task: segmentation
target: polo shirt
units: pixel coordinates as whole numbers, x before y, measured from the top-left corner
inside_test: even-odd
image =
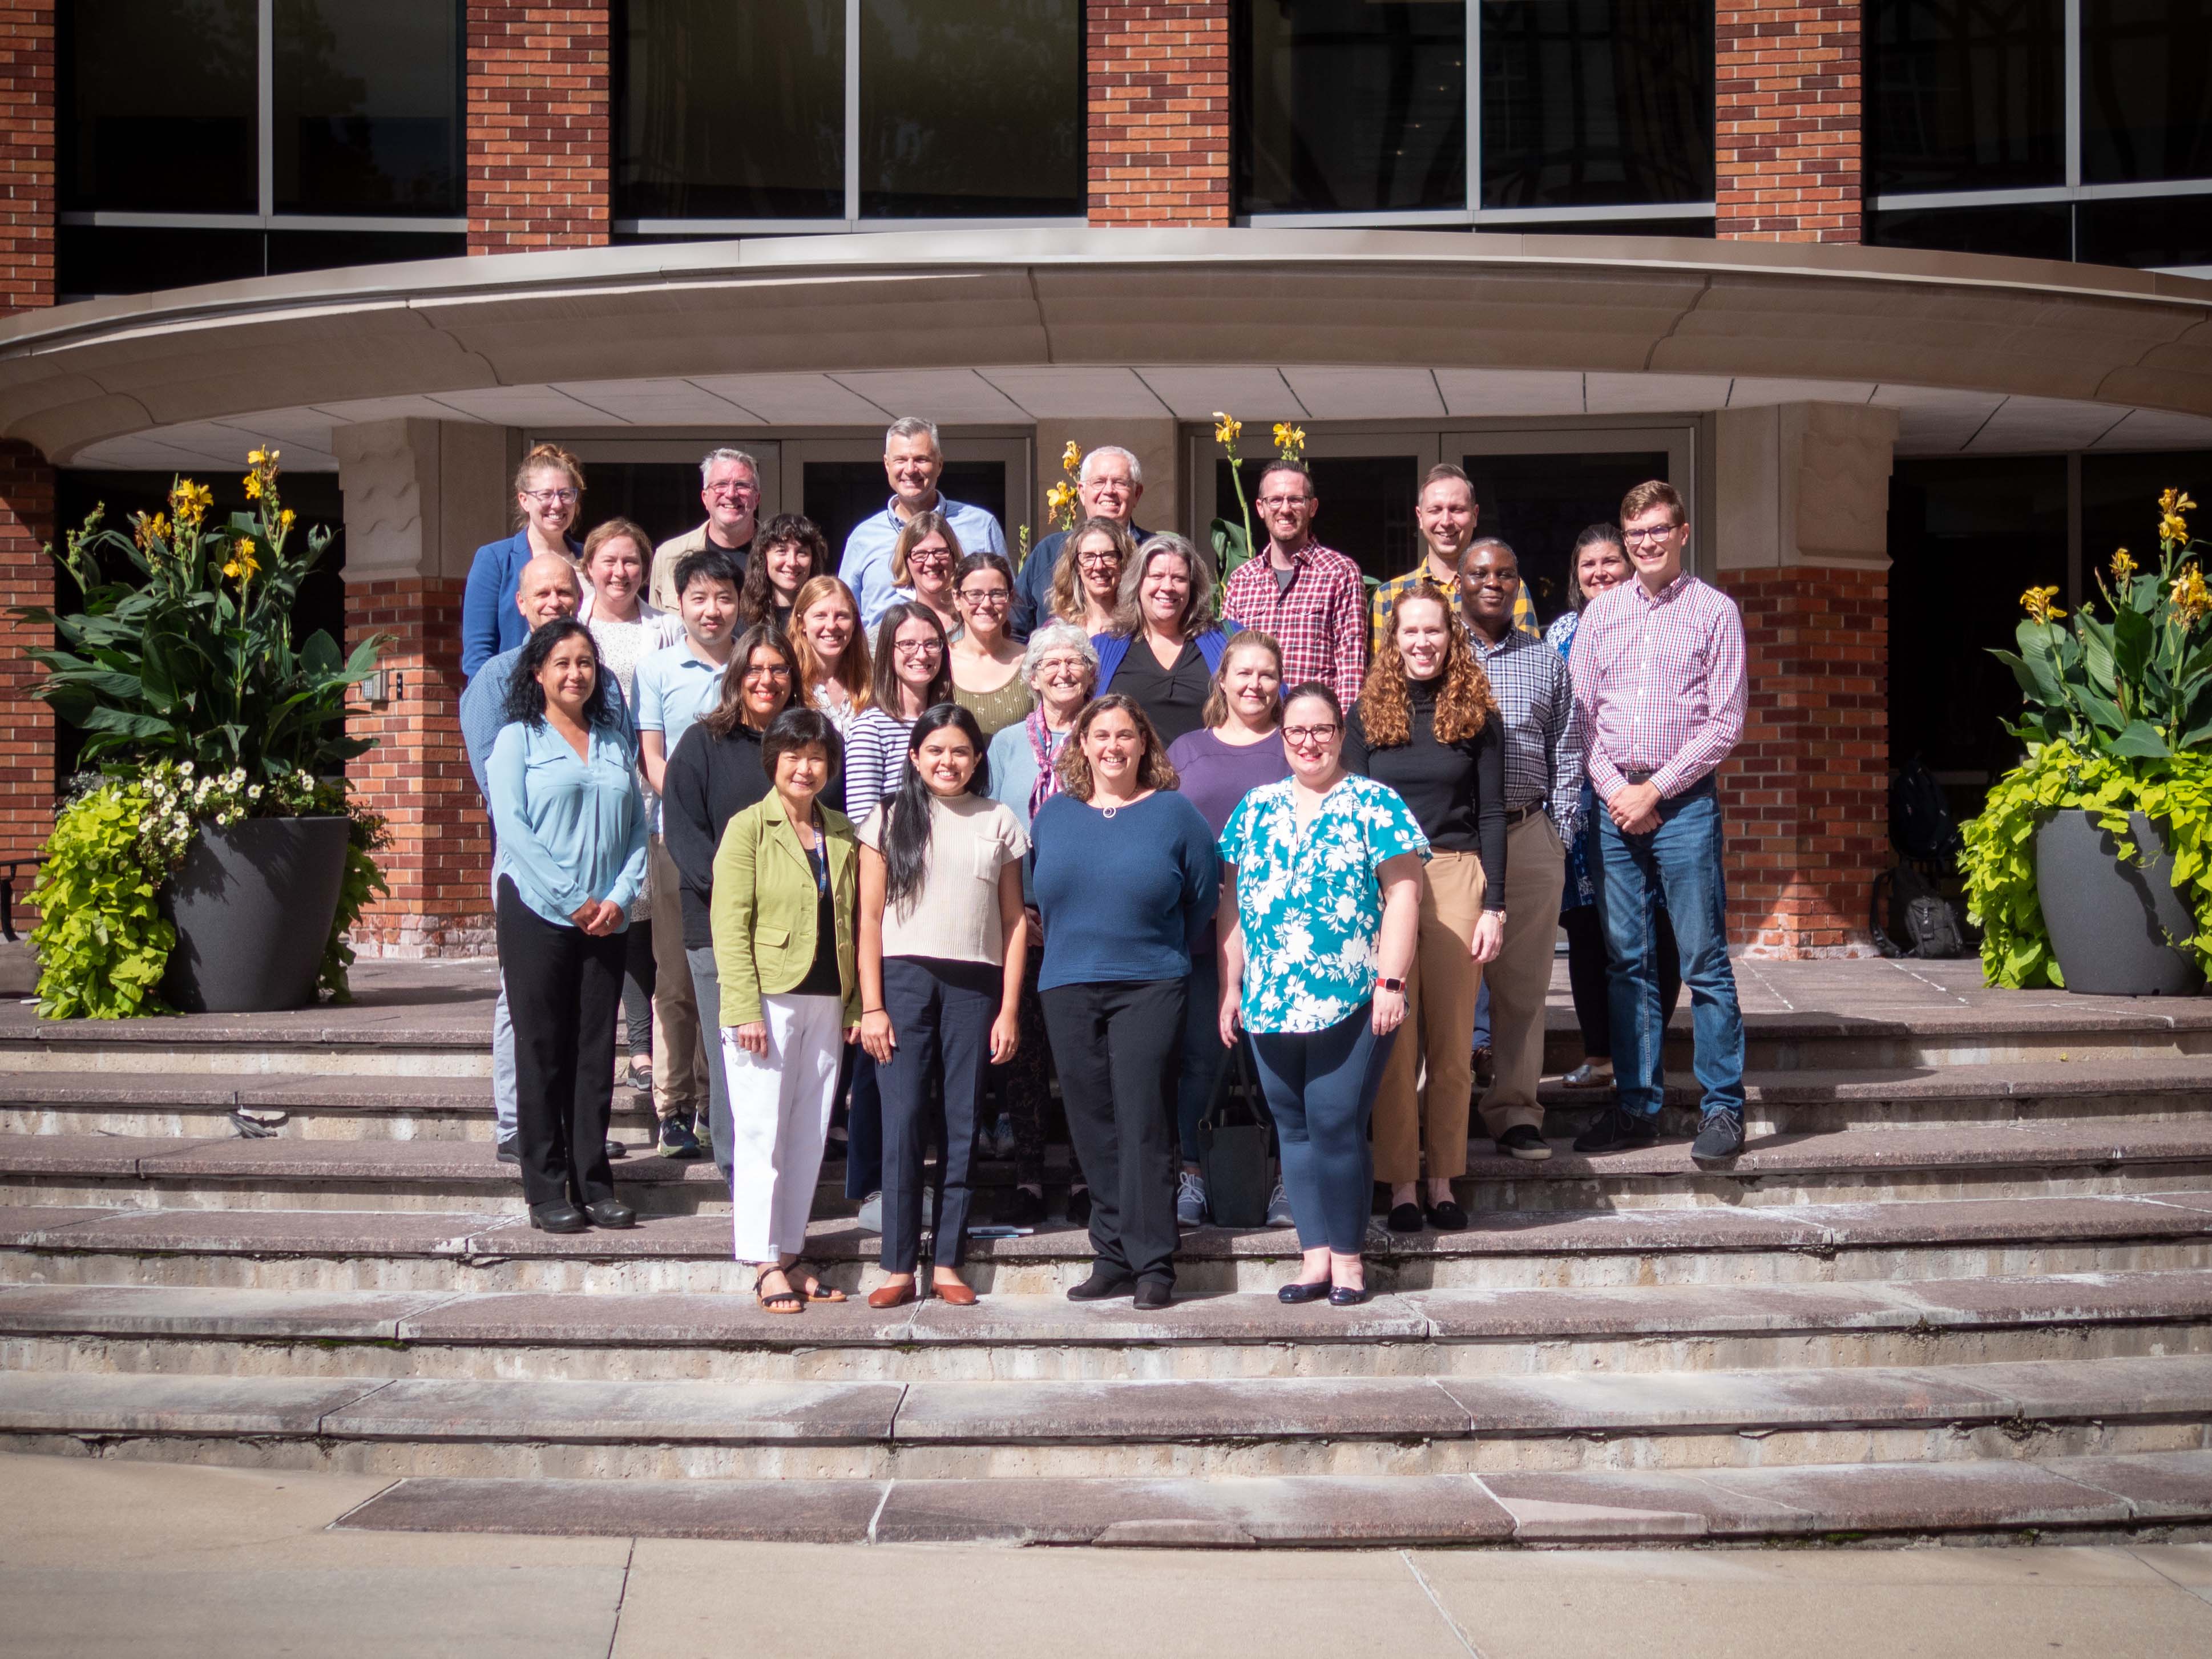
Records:
[[[897,598],[891,575],[891,557],[904,522],[896,514],[896,496],[893,496],[883,512],[869,516],[854,527],[846,543],[838,574],[857,597],[864,628],[871,629]],[[998,520],[985,509],[947,498],[940,493],[933,509],[945,516],[963,555],[988,550],[1004,556],[1007,547]]]
[[[689,639],[647,655],[638,664],[635,678],[635,722],[638,732],[659,731],[664,736],[664,762],[674,753],[684,733],[720,697],[726,669],[694,655]],[[653,831],[661,833],[660,811],[657,802]]]

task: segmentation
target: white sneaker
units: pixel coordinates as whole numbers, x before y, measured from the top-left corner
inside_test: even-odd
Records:
[[[1181,1175],[1176,1205],[1176,1219],[1179,1226],[1196,1228],[1206,1224],[1207,1206],[1206,1189],[1202,1177],[1195,1172],[1185,1170]]]
[[[878,1192],[869,1195],[863,1200],[857,1213],[857,1219],[860,1229],[864,1232],[880,1235],[882,1231],[882,1194]]]
[[[1296,1224],[1283,1184],[1279,1181],[1272,1190],[1267,1208],[1266,1224],[1271,1228],[1292,1226]]]

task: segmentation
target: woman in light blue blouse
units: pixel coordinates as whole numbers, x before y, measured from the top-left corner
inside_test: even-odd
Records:
[[[1368,1127],[1374,1097],[1406,1008],[1405,982],[1417,941],[1421,872],[1430,845],[1405,801],[1387,785],[1346,772],[1340,760],[1346,720],[1335,695],[1323,682],[1306,682],[1285,697],[1282,733],[1292,776],[1252,789],[1233,812],[1218,843],[1226,873],[1222,904],[1220,1037],[1233,1046],[1240,1023],[1250,1034],[1261,1084],[1278,1127],[1284,1182],[1304,1258],[1298,1279],[1279,1291],[1282,1302],[1356,1305],[1367,1300],[1362,1256],[1373,1176]]]
[[[644,879],[647,828],[632,741],[605,690],[606,678],[590,630],[572,619],[542,625],[525,645],[512,682],[506,716],[485,771],[495,833],[495,915],[502,971],[517,1042],[518,1152],[532,1227],[556,1233],[635,1224],[635,1210],[616,1199],[605,1146],[612,1085],[614,1026],[626,953],[627,913]]]

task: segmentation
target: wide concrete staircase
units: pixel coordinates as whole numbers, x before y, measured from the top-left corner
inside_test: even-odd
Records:
[[[1284,1308],[1273,1293],[1297,1268],[1288,1231],[1188,1233],[1176,1304],[1163,1314],[1065,1300],[1088,1266],[1080,1235],[1061,1228],[971,1247],[976,1308],[818,1305],[795,1317],[764,1315],[729,1255],[727,1204],[711,1169],[633,1155],[616,1173],[646,1218],[636,1231],[556,1238],[530,1231],[512,1170],[493,1160],[486,1056],[474,1021],[411,1019],[404,1010],[81,1028],[0,1023],[0,1449],[391,1474],[395,1483],[349,1519],[356,1526],[823,1540],[1334,1545],[2157,1534],[2212,1526],[2212,1002],[2131,1005],[2058,998],[1893,1018],[1754,1014],[1750,1146],[1727,1172],[1698,1170],[1682,1143],[1593,1158],[1565,1146],[1589,1101],[1557,1094],[1548,1164],[1477,1156],[1461,1189],[1473,1231],[1377,1244],[1364,1308]],[[813,1249],[832,1282],[860,1292],[879,1278],[830,1170]],[[642,1146],[651,1115],[622,1094],[617,1131]],[[1571,1058],[1565,1015],[1555,1016],[1553,1068]]]

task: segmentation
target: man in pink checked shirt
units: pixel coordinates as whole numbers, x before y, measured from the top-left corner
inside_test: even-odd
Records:
[[[1656,967],[1656,902],[1662,895],[1679,945],[1682,983],[1692,991],[1695,1073],[1703,1091],[1703,1121],[1691,1153],[1700,1164],[1732,1158],[1742,1146],[1744,1033],[1727,942],[1723,830],[1713,775],[1741,738],[1746,708],[1746,648],[1740,613],[1732,600],[1682,569],[1689,529],[1680,495],[1667,483],[1654,480],[1632,488],[1621,503],[1622,537],[1637,578],[1601,594],[1583,612],[1569,664],[1589,742],[1588,775],[1604,811],[1598,825],[1601,908],[1606,931],[1618,1103],[1574,1143],[1577,1152],[1609,1152],[1651,1145],[1663,1096],[1663,1024]]]

